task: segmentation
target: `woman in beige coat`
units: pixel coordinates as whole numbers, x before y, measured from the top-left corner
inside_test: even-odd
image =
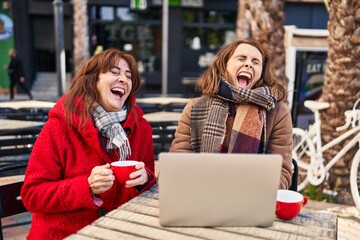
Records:
[[[216,55],[215,59],[209,68],[200,76],[196,89],[202,93],[201,97],[190,100],[184,109],[169,152],[203,152],[226,153],[272,153],[281,154],[283,159],[280,183],[279,188],[286,189],[291,185],[292,149],[292,122],[289,108],[283,101],[286,96],[285,89],[273,75],[268,54],[259,43],[252,39],[236,40],[222,48]]]

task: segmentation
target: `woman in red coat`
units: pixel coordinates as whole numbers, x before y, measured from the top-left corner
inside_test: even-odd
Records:
[[[131,199],[154,184],[156,180],[154,174],[154,155],[151,126],[143,117],[143,112],[135,103],[134,95],[140,87],[140,77],[135,60],[132,56],[115,49],[110,49],[90,58],[73,79],[71,87],[67,94],[63,96],[49,113],[49,119],[45,124],[34,146],[25,175],[24,185],[21,194],[22,200],[27,209],[32,212],[32,223],[28,239],[62,239],[94,221],[101,216]],[[130,174],[131,180],[126,181],[126,185],[121,185],[116,181],[110,166],[111,162],[127,159],[139,160],[136,171]]]

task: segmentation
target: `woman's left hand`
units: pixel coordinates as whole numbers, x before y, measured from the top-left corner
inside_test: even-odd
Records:
[[[132,187],[145,184],[148,180],[148,176],[147,172],[145,168],[145,164],[142,162],[140,162],[134,167],[138,170],[130,174],[130,178],[133,180],[128,180],[126,183],[125,187],[129,188]]]

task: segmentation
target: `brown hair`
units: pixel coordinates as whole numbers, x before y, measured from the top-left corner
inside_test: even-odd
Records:
[[[260,80],[255,84],[254,88],[262,86],[269,86],[271,89],[273,94],[276,94],[279,101],[283,100],[286,96],[286,92],[284,87],[274,76],[272,69],[272,62],[268,53],[262,46],[259,42],[253,39],[243,39],[237,40],[225,46],[218,51],[216,55],[214,60],[207,70],[200,75],[199,80],[196,85],[196,90],[200,92],[205,95],[213,95],[218,93],[220,81],[220,77],[222,76],[226,79],[232,79],[230,75],[227,70],[227,64],[229,60],[235,51],[237,47],[241,44],[249,44],[255,47],[259,50],[263,57],[263,69]]]
[[[80,113],[82,122],[84,125],[87,121],[94,103],[99,101],[100,95],[97,87],[97,83],[99,80],[99,75],[108,72],[113,67],[117,65],[120,59],[124,59],[128,64],[131,72],[132,89],[130,94],[125,102],[129,112],[133,110],[133,101],[130,100],[132,95],[136,94],[140,88],[140,84],[141,78],[138,70],[136,61],[133,56],[125,53],[117,49],[112,48],[95,55],[88,59],[75,76],[72,81],[71,86],[67,94],[64,105],[65,117],[71,123],[72,119],[71,118],[72,113]]]

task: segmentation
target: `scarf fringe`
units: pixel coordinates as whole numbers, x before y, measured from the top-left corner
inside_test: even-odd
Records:
[[[107,112],[104,108],[98,105],[93,108],[92,115],[96,126],[101,134],[108,139],[107,141],[106,150],[109,152],[118,148],[119,156],[119,160],[126,160],[127,157],[131,155],[131,149],[129,141],[126,134],[121,125],[121,122],[125,120],[127,116],[127,112],[126,107],[122,109],[118,112]]]

